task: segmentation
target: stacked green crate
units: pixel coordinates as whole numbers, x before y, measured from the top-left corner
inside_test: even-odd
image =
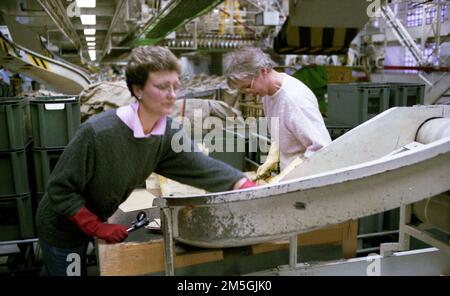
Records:
[[[405,106],[422,105],[424,104],[424,98],[425,86],[424,84],[410,83],[387,83],[390,87],[390,92],[389,107]]]
[[[4,197],[0,198],[0,241],[8,241],[32,238],[35,236],[34,227],[34,218],[32,210],[32,203],[31,194],[18,195],[9,197]]]
[[[63,96],[59,97],[36,97],[30,101],[30,109],[32,126],[33,144],[33,155],[37,201],[39,202],[46,191],[46,187],[48,179],[64,149],[73,137],[80,124],[80,109],[79,98],[75,96]]]
[[[351,83],[347,84],[328,84],[328,105],[327,109],[328,115],[327,124],[342,125],[352,127],[354,127],[364,122],[381,113],[389,108],[390,88],[389,84],[375,83]]]
[[[42,195],[46,192],[46,184],[48,180],[51,173],[56,165],[56,164],[64,150],[64,148],[49,148],[47,149],[33,148],[33,155],[35,170],[35,174],[36,190],[37,194]]]
[[[30,144],[27,132],[27,121],[28,117],[27,112],[28,102],[26,98],[20,97],[15,98],[1,98],[0,101],[0,202],[0,241],[30,238],[34,236],[34,225],[32,212],[29,173],[29,162],[27,148]]]
[[[45,149],[50,148],[58,148],[65,147],[73,137],[80,124],[80,112],[79,97],[64,97],[37,97],[31,100],[30,101],[30,107],[33,139],[35,148]]]
[[[28,102],[25,98],[19,97],[17,98],[0,98],[0,151],[20,150],[24,148],[28,140],[26,126],[27,114],[27,106]]]
[[[28,168],[26,146],[21,149],[6,151],[0,151],[0,197],[8,197],[16,195],[26,194],[30,192],[30,189],[28,177]]]

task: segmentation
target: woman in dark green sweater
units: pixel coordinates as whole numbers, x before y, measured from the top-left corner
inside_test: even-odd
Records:
[[[94,237],[103,239],[110,243],[122,242],[128,235],[126,226],[104,223],[129,196],[133,189],[144,181],[153,172],[186,184],[216,192],[252,187],[256,185],[249,180],[239,171],[226,164],[208,157],[199,152],[180,151],[172,140],[174,135],[182,131],[178,128],[173,128],[171,119],[167,117],[172,111],[180,84],[179,80],[180,66],[178,59],[167,48],[146,46],[134,49],[126,71],[127,84],[133,96],[137,97],[137,102],[131,105],[108,111],[92,118],[83,124],[65,150],[49,178],[46,194],[39,205],[36,221],[44,262],[43,275],[67,275],[74,259],[78,259],[81,264],[78,273],[70,269],[70,274],[86,274],[85,262],[87,246]]]

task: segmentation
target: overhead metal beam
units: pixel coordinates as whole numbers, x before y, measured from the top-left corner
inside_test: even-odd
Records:
[[[15,12],[1,11],[2,13],[7,15],[11,17],[31,17],[35,18],[40,17],[48,17],[48,14],[45,12]]]
[[[118,19],[123,6],[127,1],[123,0],[119,0],[117,3],[115,11],[112,19],[107,33],[105,39],[103,47],[103,52],[102,57],[98,60],[102,60],[105,56],[110,50],[110,46],[112,31],[113,31]]]
[[[108,6],[97,7],[95,8],[80,8],[80,14],[94,14],[98,17],[111,17],[114,15],[115,9],[114,7]]]
[[[78,31],[82,31],[85,29],[90,28],[94,29],[94,28],[98,31],[108,31],[110,27],[110,24],[105,22],[98,23],[97,21],[96,25],[91,25],[85,26],[87,25],[82,25],[81,23],[77,23],[73,25],[75,30]]]
[[[168,4],[151,19],[149,21],[137,35],[133,42],[134,45],[147,44],[152,44],[156,43],[166,35],[182,26],[195,18],[204,14],[223,2],[223,0],[215,0],[211,1],[201,0],[173,0]]]
[[[40,5],[53,21],[60,30],[70,41],[78,51],[82,47],[78,36],[67,14],[66,9],[60,0],[37,0]]]

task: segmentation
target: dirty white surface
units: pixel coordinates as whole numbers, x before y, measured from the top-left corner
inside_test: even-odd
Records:
[[[434,196],[450,189],[450,136],[422,145],[409,145],[409,149],[401,149],[399,153],[392,154],[392,152],[414,141],[419,128],[427,119],[445,116],[450,116],[449,106],[428,106],[424,107],[395,108],[386,112],[344,135],[321,152],[317,153],[308,166],[301,164],[292,179],[277,184],[244,190],[213,194],[173,197],[157,200],[172,209],[173,234],[175,239],[193,245],[203,247],[226,247],[252,244],[287,237],[296,234],[389,210]]]

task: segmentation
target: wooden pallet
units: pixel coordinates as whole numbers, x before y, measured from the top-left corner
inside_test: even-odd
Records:
[[[342,253],[344,258],[352,258],[356,256],[357,242],[357,220],[351,220],[351,221],[306,233],[298,235],[298,246],[300,247],[320,245],[339,244],[342,246]],[[282,250],[289,249],[289,241],[287,240],[264,243],[251,246],[252,254],[258,254]]]
[[[97,241],[97,252],[100,271],[100,275],[105,276],[133,276],[164,272],[165,265],[164,264],[164,244],[162,239],[150,240],[146,242],[139,242],[112,244],[108,244],[103,241]],[[175,267],[178,268],[184,267],[216,261],[223,260],[223,250],[204,250],[180,254],[175,254]]]

